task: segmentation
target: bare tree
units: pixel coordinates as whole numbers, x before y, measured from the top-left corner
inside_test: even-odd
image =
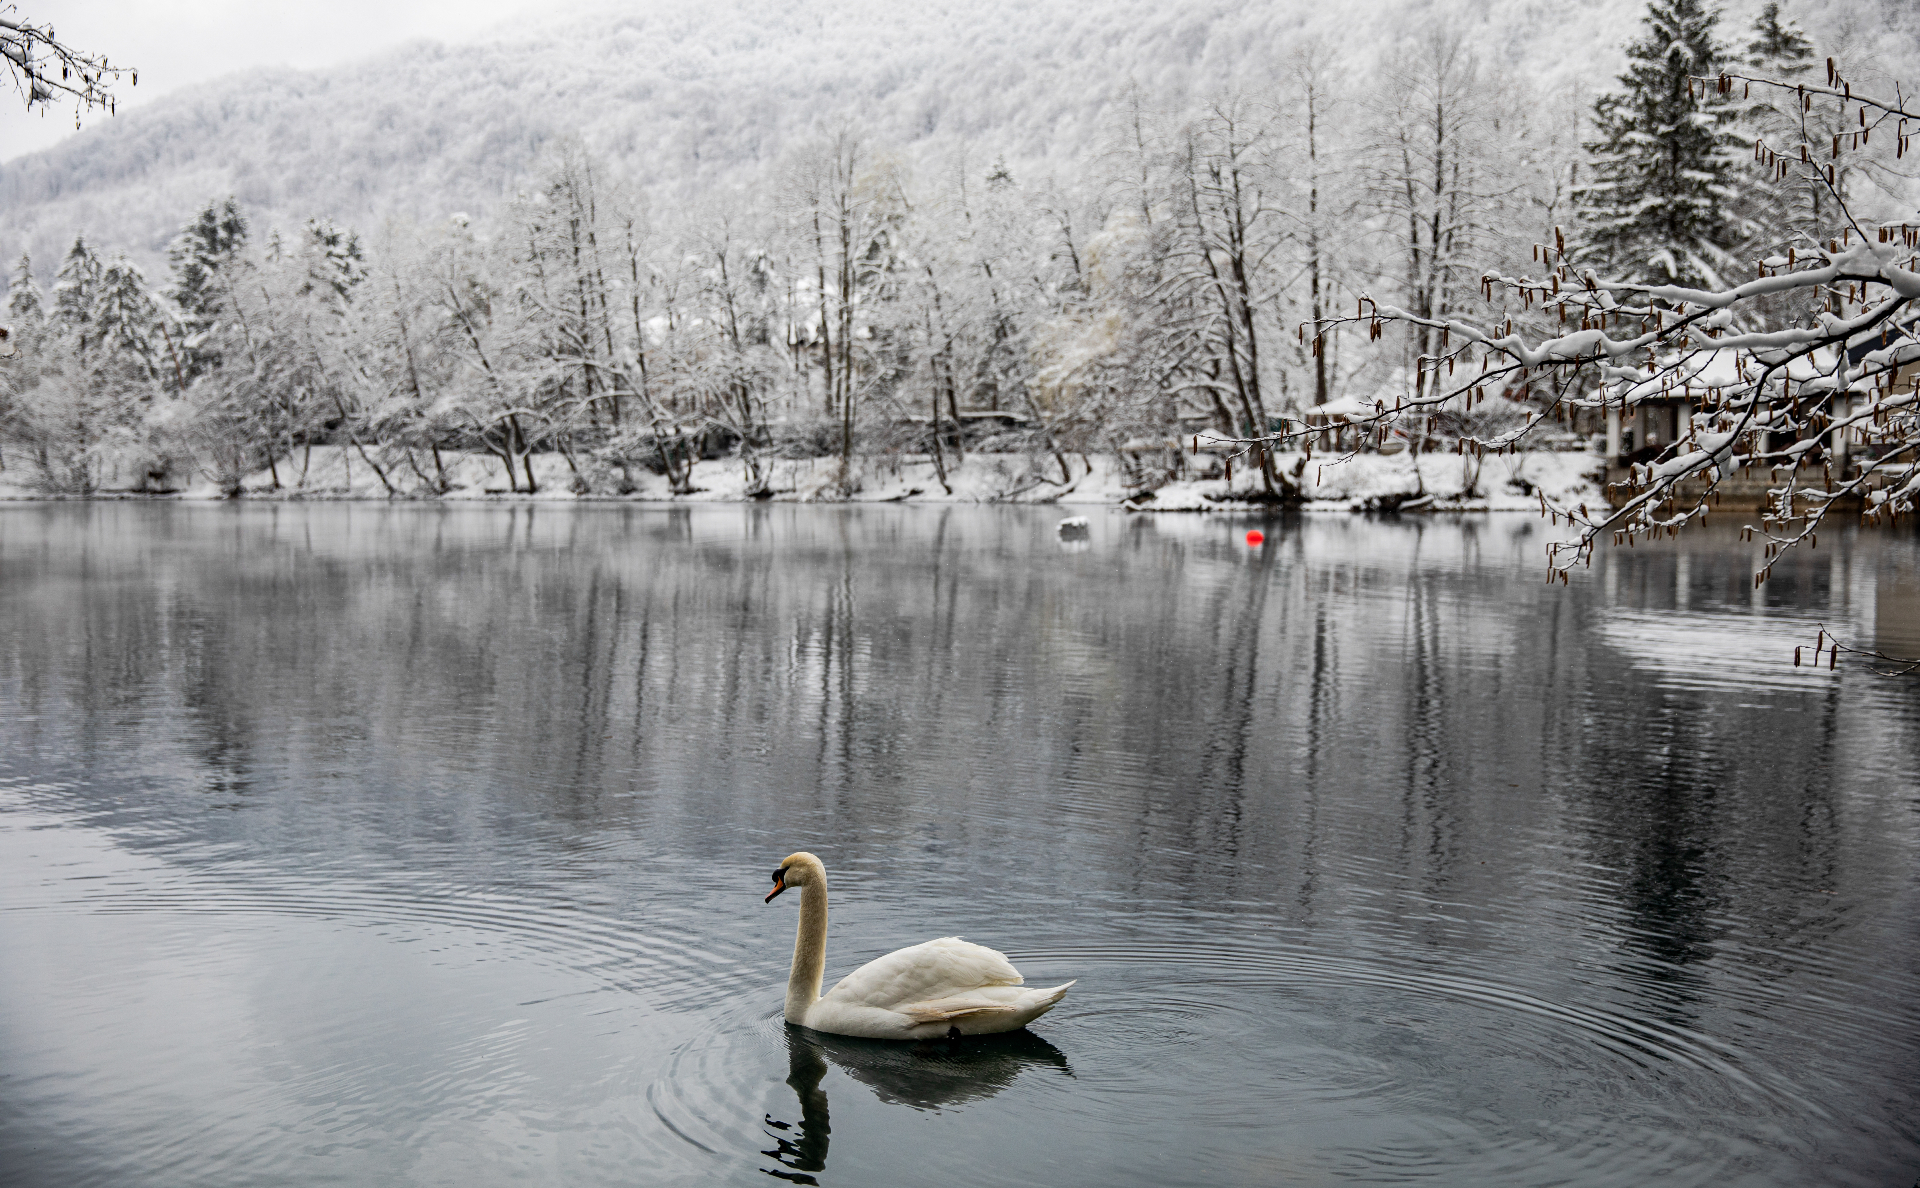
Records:
[[[839,424],[840,488],[849,494],[856,487],[852,459],[860,403],[881,372],[876,366],[873,312],[901,280],[896,251],[903,211],[899,165],[874,152],[858,130],[843,125],[802,151],[787,168],[784,203],[791,231],[812,274],[812,315],[804,336],[815,347],[822,379],[823,412]]]
[[[1388,83],[1375,115],[1378,129],[1369,157],[1374,163],[1369,180],[1376,210],[1385,216],[1384,233],[1395,247],[1400,301],[1423,317],[1444,319],[1472,292],[1480,261],[1488,256],[1505,199],[1519,189],[1511,169],[1495,169],[1495,157],[1513,130],[1501,127],[1505,98],[1486,77],[1464,36],[1438,25],[1417,38],[1387,65]],[[1409,359],[1433,351],[1433,333],[1414,323],[1406,345]],[[1423,392],[1427,373],[1413,368],[1416,396]]]
[[[1229,92],[1217,97],[1185,136],[1175,207],[1184,234],[1179,268],[1169,280],[1192,291],[1195,301],[1195,368],[1187,383],[1209,387],[1232,405],[1236,420],[1258,443],[1273,426],[1262,381],[1270,366],[1261,353],[1273,345],[1268,323],[1270,263],[1285,236],[1275,189],[1274,157],[1280,114],[1270,99]],[[1255,443],[1252,451],[1264,498],[1279,499],[1293,495],[1291,481],[1280,476],[1267,446]]]
[[[1336,70],[1331,50],[1325,43],[1313,42],[1300,46],[1288,63],[1283,86],[1295,112],[1296,159],[1301,165],[1292,180],[1297,192],[1287,211],[1294,225],[1296,272],[1305,289],[1304,309],[1308,322],[1317,323],[1329,314],[1335,295],[1335,278],[1342,264],[1334,255],[1351,205],[1338,193],[1343,171],[1336,145],[1329,133],[1339,98],[1335,86]],[[1331,397],[1335,363],[1329,351],[1312,351],[1304,362],[1312,377],[1312,405],[1325,405]]]

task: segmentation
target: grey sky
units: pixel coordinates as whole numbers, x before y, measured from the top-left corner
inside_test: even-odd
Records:
[[[140,69],[138,88],[123,83],[115,89],[122,110],[173,90],[246,68],[276,65],[310,68],[355,60],[420,37],[459,42],[486,32],[520,11],[552,7],[523,0],[331,0],[325,3],[246,0],[18,0],[17,17],[52,26],[64,42]],[[11,87],[0,101],[0,161],[46,146],[74,133],[72,107],[58,105],[26,115]],[[96,113],[85,118],[88,126],[108,117]]]

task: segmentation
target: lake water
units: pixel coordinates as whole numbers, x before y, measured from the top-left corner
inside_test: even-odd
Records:
[[[1256,549],[1230,519],[1094,515],[1088,540],[1061,542],[1057,510],[1005,508],[238,506],[75,504],[0,508],[0,1182],[8,1186],[654,1184],[1011,1185],[1910,1185],[1920,1171],[1920,682],[1790,666],[1822,621],[1858,642],[1920,649],[1920,548],[1911,532],[1835,533],[1752,590],[1753,550],[1726,528],[1603,556],[1568,588],[1543,585],[1543,526],[1531,518],[1270,520]],[[779,1020],[796,897],[762,903],[772,866],[799,848],[821,854],[833,878],[828,980],[891,948],[953,933],[1007,951],[1031,983],[1080,982],[1032,1031],[1002,1040],[898,1046],[825,1040]]]

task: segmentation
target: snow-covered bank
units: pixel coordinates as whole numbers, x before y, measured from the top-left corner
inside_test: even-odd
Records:
[[[1538,490],[1557,502],[1601,504],[1600,457],[1587,453],[1543,451],[1478,459],[1448,454],[1428,454],[1415,461],[1405,455],[1362,454],[1344,458],[1322,454],[1308,460],[1295,453],[1276,456],[1279,471],[1298,475],[1307,510],[1350,511],[1386,506],[1408,511],[1478,511],[1539,510]],[[1245,505],[1219,501],[1226,485],[1219,479],[1171,483],[1158,489],[1144,507],[1160,511],[1221,510]],[[1235,492],[1246,493],[1257,489],[1258,474],[1238,473],[1234,481]]]
[[[1246,511],[1248,504],[1230,497],[1257,490],[1258,473],[1241,466],[1230,485],[1220,477],[1178,481],[1145,491],[1108,455],[1067,455],[1064,472],[1051,458],[1042,465],[1024,455],[974,454],[942,476],[929,456],[903,455],[855,459],[853,493],[843,494],[838,458],[762,460],[763,493],[756,497],[741,459],[729,458],[696,463],[689,493],[674,494],[666,477],[634,466],[625,474],[556,453],[532,456],[535,492],[526,492],[524,473],[510,484],[501,461],[491,455],[442,451],[437,462],[423,451],[372,451],[329,446],[294,455],[245,478],[243,496],[255,499],[346,499],[734,501],[975,503],[996,502],[1121,505],[1152,511]],[[1479,459],[1443,454],[1420,457],[1418,473],[1407,456],[1278,457],[1280,471],[1298,475],[1308,510],[1357,510],[1405,499],[1405,510],[1538,510],[1537,488],[1555,500],[1599,502],[1598,458],[1586,453],[1537,452]],[[24,470],[0,471],[0,498],[27,499],[42,497]],[[208,479],[198,478],[175,498],[220,499],[224,493]]]

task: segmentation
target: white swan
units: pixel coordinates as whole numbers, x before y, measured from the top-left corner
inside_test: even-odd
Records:
[[[1023,989],[1023,978],[1002,953],[951,936],[904,948],[869,962],[845,977],[823,996],[820,992],[828,918],[826,872],[819,858],[803,851],[787,857],[773,874],[774,889],[766,896],[767,903],[790,886],[801,888],[800,917],[784,1011],[786,1021],[826,1033],[868,1038],[910,1040],[944,1036],[993,1034],[1018,1030],[1056,1005],[1074,981],[1046,989]]]

